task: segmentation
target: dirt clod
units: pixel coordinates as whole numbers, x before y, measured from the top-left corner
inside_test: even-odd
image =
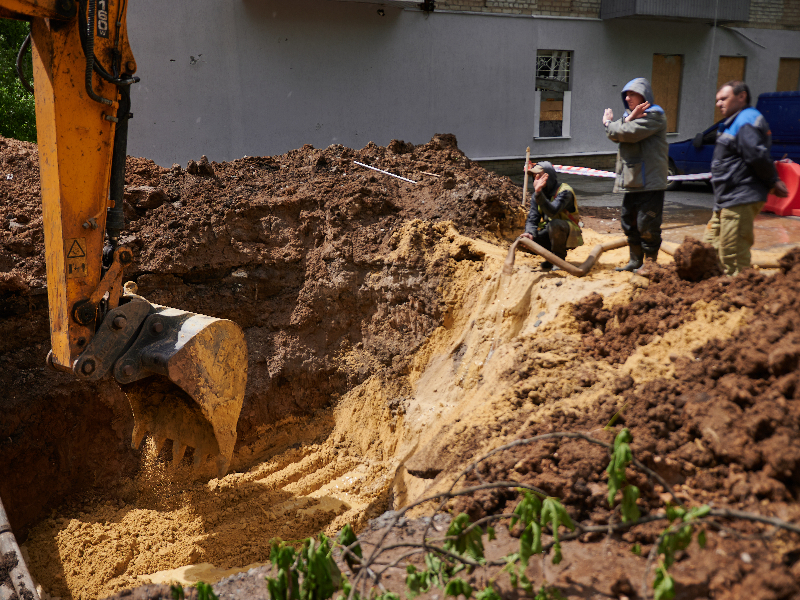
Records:
[[[688,236],[676,250],[674,256],[676,272],[680,278],[689,281],[696,282],[724,274],[717,252],[714,247]]]

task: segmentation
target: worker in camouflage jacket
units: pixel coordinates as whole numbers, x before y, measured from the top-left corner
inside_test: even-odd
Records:
[[[556,171],[550,162],[542,161],[529,169],[534,175],[534,195],[526,222],[525,231],[521,236],[533,241],[563,260],[566,256],[569,249],[583,245],[577,202],[572,188],[566,183],[559,185]],[[548,260],[542,264],[542,270],[549,271],[555,267]]]
[[[717,93],[716,104],[725,120],[720,123],[711,166],[715,202],[711,219],[706,228],[703,241],[712,244],[717,251],[727,275],[735,275],[750,265],[750,249],[754,242],[754,219],[761,210],[770,191],[780,197],[787,197],[788,188],[779,178],[770,153],[771,137],[769,126],[761,113],[750,105],[750,91],[743,81],[732,81],[723,85]]]
[[[616,270],[632,271],[641,267],[645,258],[656,260],[661,243],[661,226],[663,214],[664,195],[667,185],[668,164],[667,121],[663,108],[655,104],[650,83],[646,78],[636,78],[627,83],[622,90],[623,104],[626,108],[622,118],[615,121],[612,108],[605,109],[603,122],[608,138],[618,144],[614,192],[624,192],[621,214],[621,224],[629,243],[630,261]]]

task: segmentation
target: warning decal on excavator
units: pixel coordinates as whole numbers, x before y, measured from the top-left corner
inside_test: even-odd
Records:
[[[85,238],[72,238],[65,241],[66,259],[66,274],[67,278],[82,278],[87,276],[86,253],[86,242]]]

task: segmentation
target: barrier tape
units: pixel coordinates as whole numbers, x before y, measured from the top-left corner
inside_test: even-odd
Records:
[[[566,173],[585,176],[611,178],[616,178],[616,174],[612,172],[590,168],[573,166],[553,165],[554,169],[559,173]],[[711,173],[699,173],[701,174],[679,175],[674,175],[668,176],[668,180],[673,181],[698,181],[711,179]],[[527,170],[532,169],[533,165],[529,164]]]
[[[413,184],[417,184],[417,182],[413,180],[403,177],[381,169],[362,163],[358,161],[352,161],[356,164],[363,167],[382,173]]]

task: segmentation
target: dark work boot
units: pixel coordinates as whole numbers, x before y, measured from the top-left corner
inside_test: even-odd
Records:
[[[633,271],[639,268],[643,265],[643,261],[644,255],[642,247],[639,245],[629,245],[630,257],[629,262],[625,265],[615,268],[615,271]]]
[[[635,273],[642,276],[646,277],[650,275],[648,264],[653,265],[651,264],[657,263],[658,251],[654,252],[644,252],[644,263],[642,267],[635,269]]]

